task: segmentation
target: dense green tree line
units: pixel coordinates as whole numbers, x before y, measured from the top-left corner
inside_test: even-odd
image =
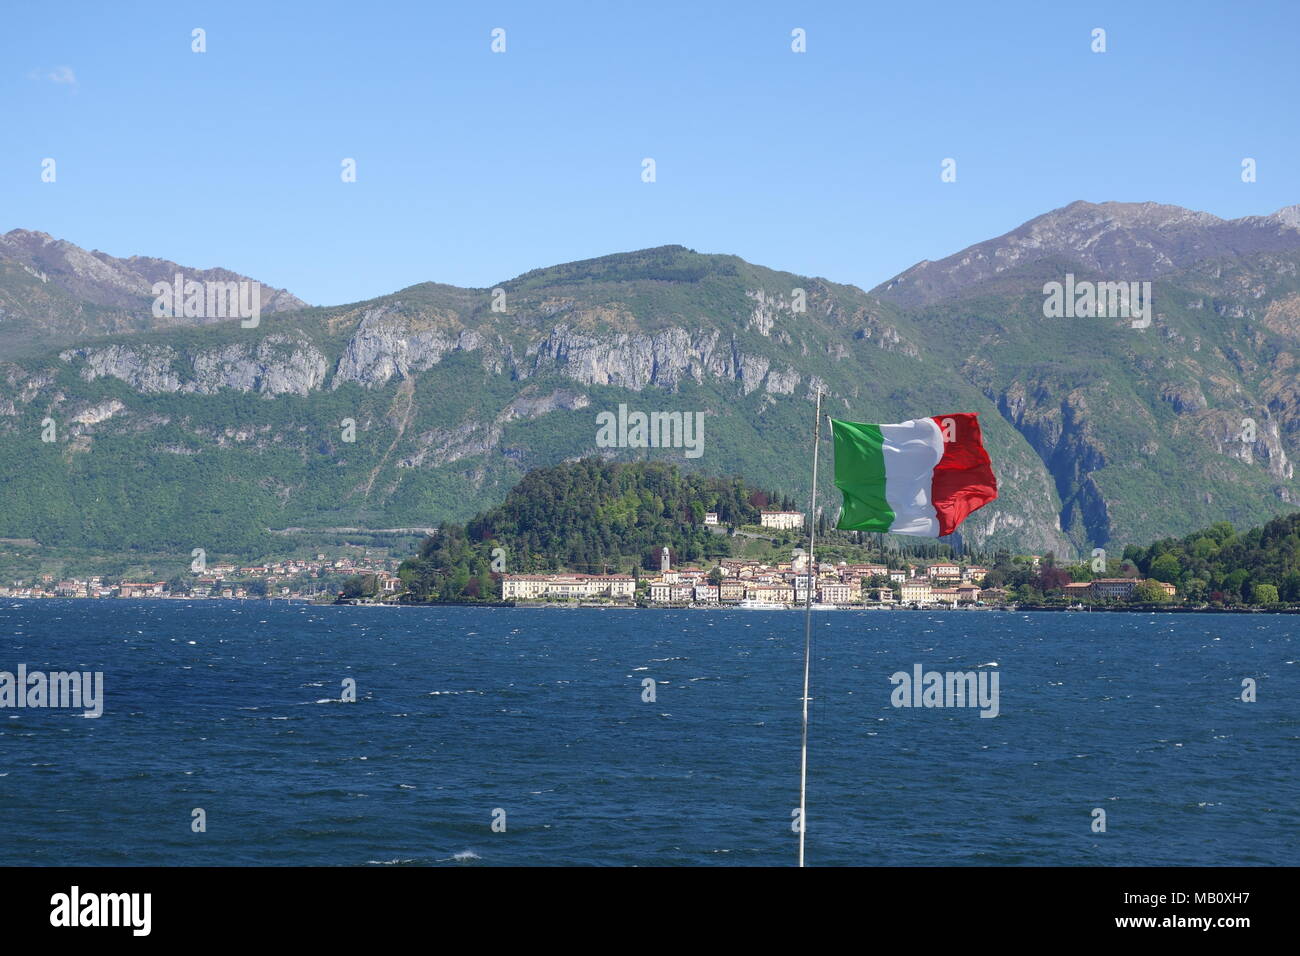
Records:
[[[1300,602],[1300,512],[1273,519],[1262,527],[1238,533],[1229,523],[1221,522],[1180,539],[1162,539],[1144,548],[1130,547],[1125,550],[1124,558],[1133,562],[1143,575],[1173,584],[1190,600],[1261,604],[1284,602]]]
[[[1238,533],[1229,522],[1221,522],[1181,538],[1162,539],[1145,546],[1128,546],[1120,557],[1108,557],[1104,570],[1094,570],[1092,561],[1066,566],[1058,564],[1049,552],[1037,567],[999,551],[984,586],[1008,588],[1014,597],[1029,601],[1061,598],[1065,584],[1090,581],[1098,577],[1131,577],[1140,579],[1133,600],[1145,603],[1164,603],[1171,599],[1149,580],[1171,583],[1178,589],[1174,601],[1196,604],[1252,604],[1300,603],[1300,512],[1272,520],[1262,527]]]

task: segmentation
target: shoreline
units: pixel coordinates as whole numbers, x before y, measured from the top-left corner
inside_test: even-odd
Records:
[[[323,608],[328,607],[409,608],[454,607],[494,609],[617,610],[650,611],[662,610],[717,611],[804,612],[804,606],[775,605],[769,608],[741,608],[735,604],[709,604],[705,605],[661,604],[652,605],[545,602],[469,602],[447,601],[413,603],[391,602],[318,602],[303,598],[272,597],[218,598],[168,597],[96,598],[72,597],[11,597],[0,599],[28,603],[62,602],[66,601],[96,603],[237,603],[258,602]],[[1300,614],[1300,607],[1197,607],[1154,605],[1127,605],[1097,606],[1082,610],[1066,606],[1034,605],[967,607],[934,606],[912,607],[857,605],[843,605],[832,608],[813,608],[816,613],[847,612],[992,612],[1005,614],[1028,613],[1127,613],[1150,614]]]

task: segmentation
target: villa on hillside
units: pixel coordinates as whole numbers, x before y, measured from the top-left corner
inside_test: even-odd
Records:
[[[781,530],[790,530],[802,528],[804,524],[804,516],[802,512],[786,511],[762,511],[760,520],[761,526]]]
[[[959,565],[947,562],[930,565],[927,570],[927,575],[932,582],[939,583],[956,583],[962,579],[962,570]]]

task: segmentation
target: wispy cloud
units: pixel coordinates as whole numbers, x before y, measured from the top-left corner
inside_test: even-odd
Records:
[[[61,86],[66,86],[75,90],[78,86],[78,81],[74,71],[70,66],[62,65],[49,70],[35,69],[27,74],[29,79],[49,82]]]

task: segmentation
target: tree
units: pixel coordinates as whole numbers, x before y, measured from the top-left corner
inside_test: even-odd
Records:
[[[1278,588],[1272,584],[1263,583],[1254,585],[1252,597],[1255,604],[1274,604],[1279,602],[1279,595]]]
[[[1161,555],[1150,563],[1150,576],[1159,581],[1177,584],[1182,576],[1182,568],[1176,555],[1170,552]]]
[[[1039,588],[1045,593],[1062,589],[1067,584],[1072,583],[1072,577],[1066,569],[1045,564],[1040,572],[1037,583]]]
[[[1133,601],[1143,603],[1167,603],[1170,599],[1166,591],[1156,582],[1152,580],[1146,580],[1137,584],[1133,593]]]
[[[1230,598],[1239,600],[1244,596],[1243,587],[1249,577],[1249,571],[1239,568],[1224,576],[1222,583],[1222,590],[1226,592]]]
[[[372,574],[360,574],[347,578],[344,582],[340,593],[342,597],[349,599],[372,597],[378,592],[378,584],[376,576]]]

